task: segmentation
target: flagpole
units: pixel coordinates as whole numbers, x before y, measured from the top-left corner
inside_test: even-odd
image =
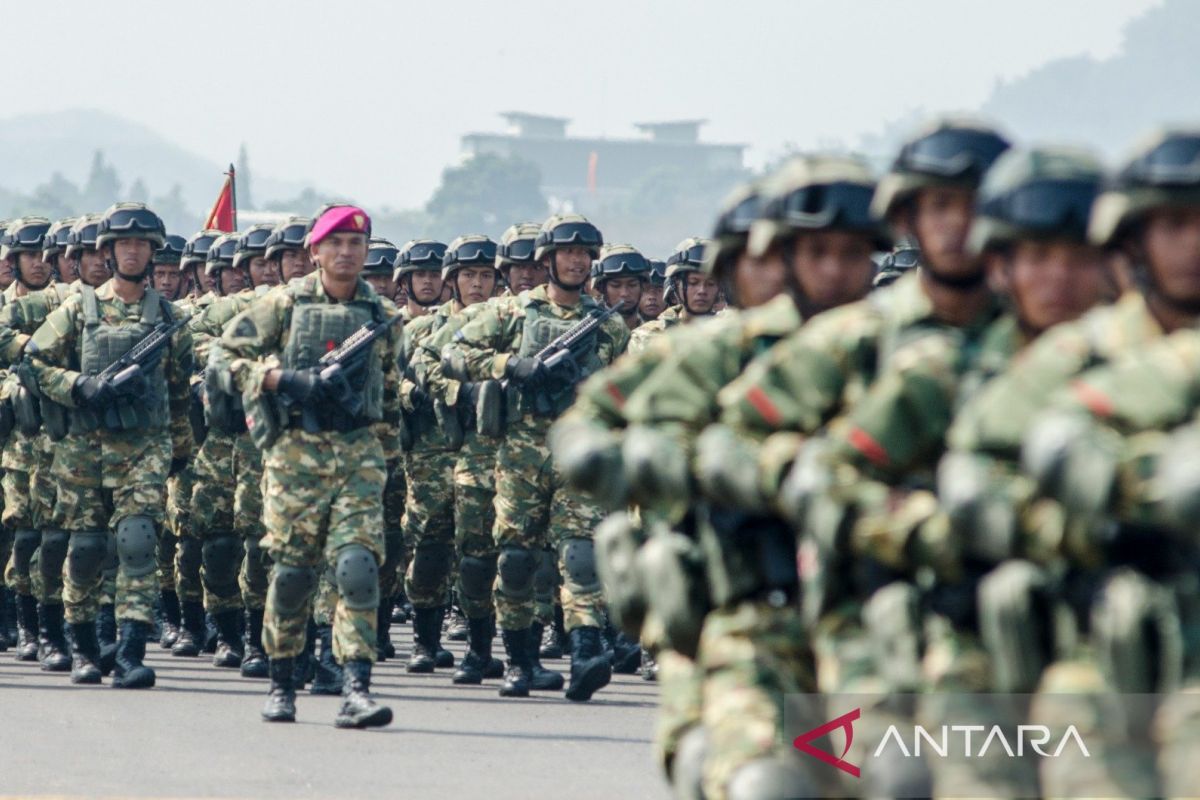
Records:
[[[230,163],[228,175],[230,179],[233,227],[234,231],[238,231],[237,214],[236,189],[235,167],[233,163]]]

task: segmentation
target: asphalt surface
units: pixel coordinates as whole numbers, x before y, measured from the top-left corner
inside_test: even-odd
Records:
[[[68,675],[41,672],[35,664],[15,662],[11,652],[0,654],[0,796],[219,798],[503,798],[665,798],[669,795],[653,763],[650,745],[655,716],[656,688],[635,676],[618,676],[587,704],[570,703],[558,691],[519,700],[499,698],[496,680],[472,687],[453,686],[447,669],[432,675],[409,675],[402,669],[412,635],[408,624],[392,628],[399,656],[376,666],[372,690],[396,712],[391,726],[371,731],[346,731],[333,728],[339,698],[299,695],[296,724],[265,724],[258,718],[268,682],[241,678],[237,671],[213,668],[208,657],[179,660],[152,643],[146,662],[157,671],[157,687],[147,691],[127,691],[70,685]],[[546,666],[566,671],[569,661],[546,660]],[[460,658],[464,644],[445,643]]]

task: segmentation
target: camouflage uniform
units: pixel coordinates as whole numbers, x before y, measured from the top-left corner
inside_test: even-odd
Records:
[[[682,306],[678,305],[665,309],[656,319],[646,322],[633,330],[630,335],[629,352],[636,354],[645,350],[648,346],[650,340],[674,327],[683,321],[682,315],[683,311]]]

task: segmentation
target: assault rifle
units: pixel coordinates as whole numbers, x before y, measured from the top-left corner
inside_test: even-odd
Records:
[[[357,416],[365,403],[362,394],[351,386],[349,378],[362,368],[365,356],[369,353],[375,341],[388,332],[391,327],[402,319],[398,314],[383,322],[369,321],[357,329],[338,346],[322,355],[316,365],[316,371],[326,389],[325,397],[333,401],[352,417]],[[318,432],[323,430],[315,408],[307,402],[302,409],[302,427],[309,432]]]

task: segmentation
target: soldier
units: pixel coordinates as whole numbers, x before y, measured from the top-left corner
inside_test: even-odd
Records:
[[[276,262],[282,283],[286,284],[297,278],[310,274],[316,267],[312,261],[304,244],[304,238],[312,224],[312,219],[294,216],[276,225],[268,239],[265,253],[266,259]]]
[[[176,311],[146,284],[154,250],[166,240],[162,221],[142,204],[122,203],[108,208],[98,226],[97,243],[114,276],[97,290],[85,284],[47,317],[27,346],[30,371],[45,399],[69,408],[69,434],[55,449],[52,473],[57,480],[56,524],[70,533],[63,597],[75,644],[72,682],[99,683],[99,649],[95,629],[97,593],[110,531],[114,531],[120,562],[117,585],[117,617],[120,628],[113,685],[122,688],[153,687],[155,672],[142,664],[157,594],[155,582],[155,526],[161,521],[164,503],[163,488],[169,473],[179,470],[189,459],[192,442],[186,416],[192,353],[190,335],[176,329],[155,359],[137,367],[133,378],[117,386],[102,372],[163,323],[174,323]]]
[[[65,257],[65,250],[70,232],[77,218],[70,217],[59,220],[52,224],[44,241],[43,258],[50,265],[56,276],[56,280],[65,283],[70,283],[78,278],[78,274],[74,261]]]
[[[666,261],[654,259],[648,259],[651,268],[648,278],[648,285],[641,298],[639,305],[639,313],[645,321],[655,320],[666,307],[663,296],[666,282]]]
[[[551,216],[537,237],[534,256],[548,267],[549,284],[484,306],[443,351],[443,369],[448,377],[469,382],[504,380],[516,389],[517,408],[508,409],[511,422],[497,458],[494,538],[500,553],[494,595],[498,619],[509,661],[500,696],[528,696],[536,646],[529,633],[534,614],[533,585],[540,552],[548,542],[555,545],[564,582],[561,592],[567,631],[572,643],[571,679],[565,696],[583,702],[611,679],[611,667],[601,645],[600,630],[604,622],[602,591],[596,576],[591,534],[600,512],[569,493],[551,464],[545,436],[551,422],[572,403],[576,383],[618,357],[627,345],[628,332],[624,324],[609,318],[574,356],[574,368],[567,374],[549,373],[535,354],[599,309],[598,304],[581,294],[603,241],[598,229],[581,216]]]
[[[674,253],[667,259],[666,286],[664,293],[664,303],[669,302],[668,298],[675,298],[675,304],[663,311],[652,320],[641,326],[632,333],[630,339],[630,352],[639,353],[646,348],[648,340],[679,323],[691,322],[696,319],[712,315],[718,292],[718,287],[714,279],[700,271],[704,261],[704,251],[709,242],[696,236],[679,243]]]
[[[401,311],[406,323],[425,315],[433,308],[442,304],[443,286],[441,278],[441,263],[447,246],[443,243],[427,239],[416,239],[405,244],[398,253],[394,275],[395,281],[404,293],[406,302]]]
[[[604,245],[594,266],[597,273],[592,283],[598,293],[596,298],[606,306],[619,305],[621,317],[631,331],[643,323],[638,311],[642,293],[647,287],[650,268],[649,263],[637,249],[629,245]]]
[[[378,567],[384,558],[382,494],[387,477],[383,449],[371,425],[398,413],[397,336],[390,328],[394,315],[360,276],[367,256],[371,222],[362,208],[332,205],[317,218],[306,240],[319,271],[271,292],[231,320],[209,359],[227,394],[241,393],[251,434],[264,450],[264,516],[272,568],[264,621],[263,642],[270,661],[271,689],[261,717],[274,722],[295,721],[295,658],[303,651],[318,567],[324,562],[334,570],[339,594],[333,626],[333,647],[344,673],[343,702],[335,721],[338,727],[361,728],[390,724],[392,712],[369,695],[372,666],[377,654]],[[355,361],[343,364],[333,376],[316,362],[354,334],[378,328],[382,334]]]
[[[155,252],[153,261],[154,267],[152,277],[154,288],[167,299],[172,302],[178,302],[191,293],[190,286],[180,265],[186,241],[182,236],[168,234],[165,244]]]
[[[500,274],[505,288],[504,295],[516,295],[546,283],[546,271],[543,265],[534,258],[535,242],[541,225],[531,222],[513,224],[502,235],[497,246],[496,267]]]

